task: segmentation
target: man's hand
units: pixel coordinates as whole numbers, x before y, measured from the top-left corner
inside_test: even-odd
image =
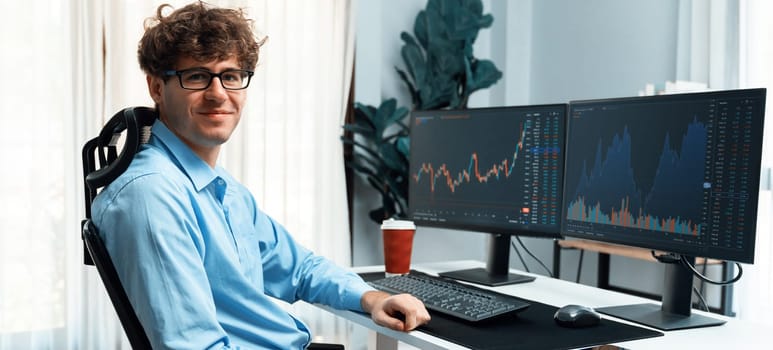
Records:
[[[363,296],[361,302],[364,311],[368,312],[375,323],[388,328],[400,331],[410,331],[421,325],[426,323],[430,320],[430,316],[423,303],[416,298],[408,294],[400,294],[391,296],[387,293],[379,291],[368,291]]]

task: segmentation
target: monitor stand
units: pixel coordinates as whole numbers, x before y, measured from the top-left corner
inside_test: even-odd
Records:
[[[648,304],[649,303],[597,308],[595,310],[602,313],[659,329],[664,331],[724,325],[724,320],[704,316],[695,314],[691,314],[693,286],[693,272],[677,261],[666,265],[662,305]],[[688,257],[687,260],[694,264],[694,257]]]
[[[497,234],[491,234],[489,238],[489,247],[487,267],[453,271],[439,273],[440,276],[468,282],[490,286],[497,286],[535,281],[535,277],[510,273],[509,270],[509,260],[511,239],[511,235]]]

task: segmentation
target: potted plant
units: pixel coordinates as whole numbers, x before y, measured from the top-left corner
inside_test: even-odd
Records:
[[[412,109],[421,110],[448,108],[453,109],[466,108],[469,97],[473,92],[489,87],[499,80],[502,74],[491,61],[478,59],[473,56],[473,45],[480,30],[491,26],[494,18],[489,14],[484,15],[481,0],[429,0],[425,9],[419,12],[415,21],[412,35],[403,31],[400,36],[404,43],[400,52],[406,69],[394,68],[411,93]],[[353,160],[345,162],[347,166],[363,177],[381,196],[381,206],[370,211],[369,216],[376,223],[392,217],[403,218],[407,215],[409,138],[409,129],[404,122],[409,112],[407,108],[397,106],[397,101],[392,98],[384,100],[378,107],[356,103],[354,121],[343,126],[346,132],[341,141],[353,148]]]

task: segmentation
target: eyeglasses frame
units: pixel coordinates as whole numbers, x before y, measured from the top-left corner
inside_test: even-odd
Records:
[[[188,68],[190,69],[178,70],[167,70],[162,73],[166,77],[177,76],[181,88],[186,90],[199,91],[208,89],[211,85],[215,77],[217,77],[221,85],[224,89],[234,91],[243,90],[249,87],[254,71],[239,69],[227,69],[219,73],[215,73],[201,68]],[[207,85],[201,88],[188,88],[183,85],[182,79],[182,75],[191,71],[200,71],[208,73],[210,77]],[[242,88],[234,88],[226,87],[221,77],[224,73],[234,72],[234,71],[247,73],[247,83]]]

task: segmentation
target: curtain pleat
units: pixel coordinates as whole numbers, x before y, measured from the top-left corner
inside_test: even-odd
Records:
[[[78,219],[83,212],[78,189],[80,169],[75,145],[85,132],[83,123],[78,114],[83,106],[74,97],[74,88],[87,88],[89,76],[81,75],[80,67],[90,58],[82,56],[89,45],[79,34],[90,20],[87,3],[76,1],[69,2],[33,0],[0,3],[0,12],[10,14],[0,24],[0,44],[3,48],[0,63],[6,70],[5,84],[0,85],[0,161],[4,165],[0,175],[0,285],[0,349],[48,349],[73,348],[81,332],[82,278],[81,268],[77,262],[83,257],[76,247],[79,240]]]

